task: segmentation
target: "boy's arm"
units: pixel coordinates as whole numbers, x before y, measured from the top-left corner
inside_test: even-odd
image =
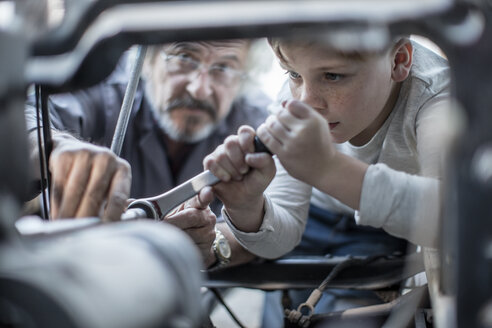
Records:
[[[250,252],[244,247],[240,244],[228,226],[225,222],[219,222],[216,226],[222,233],[228,241],[231,251],[231,257],[229,265],[232,266],[243,264],[251,261],[255,259],[257,256]],[[215,256],[212,251],[212,261],[210,261],[208,266],[212,265],[215,261]]]
[[[284,255],[293,249],[301,240],[308,214],[311,192],[312,187],[304,183],[289,176],[279,163],[277,167],[277,175],[264,193],[264,215],[262,219],[262,224],[257,232],[245,232],[238,229],[231,221],[230,216],[224,211],[223,216],[238,241],[252,253],[264,258],[274,259]]]
[[[280,161],[290,175],[328,194],[354,209],[358,209],[363,181],[368,165],[361,161],[341,153],[334,146],[327,122],[321,115],[307,105],[299,101],[291,100],[286,103],[284,108],[279,111],[275,116],[270,116],[265,123],[258,128],[258,135],[270,150],[277,155]]]
[[[307,216],[311,191],[311,186],[290,177],[280,165],[276,176],[272,183],[264,193],[275,171],[275,165],[269,155],[254,153],[253,138],[255,134],[254,129],[242,127],[238,136],[231,137],[204,160],[204,166],[210,170],[223,181],[214,187],[214,191],[224,204],[223,216],[240,244],[256,255],[268,258],[275,258],[283,255],[294,248],[300,240]]]
[[[432,247],[437,247],[437,234],[440,205],[440,184],[438,179],[413,175],[392,169],[384,164],[370,165],[365,177],[363,186],[360,211],[356,213],[355,217],[358,224],[367,225],[383,229],[393,235],[407,240],[417,245]]]
[[[203,162],[205,168],[209,170],[222,181],[213,187],[214,192],[224,205],[225,210],[231,219],[232,223],[240,230],[246,232],[257,232],[263,222],[264,206],[263,193],[275,174],[275,167],[272,157],[266,153],[254,153],[254,145],[253,141],[255,134],[254,130],[248,126],[241,126],[237,135],[229,137],[212,153],[205,157]]]
[[[355,216],[358,223],[377,227],[381,227],[389,233],[406,239],[415,244],[430,247],[437,247],[441,212],[441,180],[449,143],[455,138],[454,133],[460,129],[455,125],[456,113],[450,112],[449,97],[444,93],[431,99],[420,109],[416,121],[416,138],[420,167],[420,175],[413,175],[394,170],[382,164],[372,165],[366,174],[363,187],[360,212]]]

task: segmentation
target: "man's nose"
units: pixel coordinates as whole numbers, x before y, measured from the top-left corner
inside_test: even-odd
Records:
[[[203,70],[198,70],[192,74],[188,76],[189,81],[186,88],[189,93],[195,98],[201,100],[209,99],[208,98],[213,92],[211,79],[207,71]]]

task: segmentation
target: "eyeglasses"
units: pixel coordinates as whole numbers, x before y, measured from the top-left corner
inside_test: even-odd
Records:
[[[170,73],[186,75],[198,71],[203,71],[203,69],[207,69],[208,74],[214,84],[225,86],[229,86],[233,83],[239,80],[244,79],[248,76],[246,73],[240,70],[227,66],[227,64],[218,64],[206,65],[184,53],[174,55],[166,54],[163,50],[160,53],[161,58],[167,63],[167,69]]]

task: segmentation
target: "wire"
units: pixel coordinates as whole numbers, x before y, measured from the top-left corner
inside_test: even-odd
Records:
[[[376,255],[374,256],[370,256],[362,259],[350,257],[336,265],[333,269],[317,288],[312,291],[306,302],[300,304],[298,308],[293,310],[285,309],[284,313],[285,317],[290,323],[295,324],[299,327],[308,328],[312,322],[311,320],[314,313],[314,309],[321,297],[323,292],[328,286],[329,282],[333,280],[340,272],[347,268],[363,265],[367,264],[385,256],[386,255]],[[303,311],[308,311],[307,315],[303,315]]]
[[[48,94],[45,88],[41,87],[40,89],[41,99],[41,104],[42,120],[43,124],[42,128],[43,134],[44,149],[46,165],[47,169],[48,165],[53,146],[51,131],[51,126],[49,113],[48,108]],[[46,170],[47,186],[49,191],[51,186],[50,181],[50,174],[48,170]]]
[[[361,258],[354,258],[350,257],[347,259],[336,265],[326,278],[323,281],[318,288],[320,291],[324,291],[327,287],[329,282],[333,280],[341,271],[349,267],[365,265],[378,259],[385,257],[385,255],[376,255],[374,256],[369,256],[365,258],[359,259]]]
[[[239,320],[234,314],[231,309],[227,306],[223,298],[220,294],[218,290],[215,288],[210,288],[210,289],[214,294],[218,300],[224,307],[231,317],[236,323],[239,327],[244,328],[246,328],[246,326],[242,324]]]
[[[42,199],[43,206],[42,207],[42,212],[44,220],[49,220],[48,202],[47,189],[47,184],[46,167],[47,163],[45,160],[45,153],[42,146],[41,126],[40,99],[40,86],[36,84],[35,88],[36,106],[37,130],[38,146],[38,150],[40,166],[40,171],[41,179],[40,183]]]

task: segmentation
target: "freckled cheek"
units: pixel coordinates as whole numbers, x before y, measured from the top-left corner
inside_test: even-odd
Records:
[[[331,121],[335,118],[340,118],[344,116],[348,110],[349,112],[353,106],[354,101],[354,97],[349,93],[344,93],[336,92],[338,93],[332,92],[334,93],[326,93],[324,98],[326,104],[326,108],[321,114],[326,117],[331,117]]]
[[[300,100],[301,94],[300,90],[293,85],[292,82],[289,82],[289,86],[293,99],[298,100]]]
[[[352,94],[350,98],[351,106],[357,108],[364,108],[368,106],[373,103],[377,93],[378,93],[378,86],[374,87],[367,83],[359,83],[356,85],[354,85]]]
[[[376,87],[365,91],[364,97],[365,101],[364,107],[367,111],[366,115],[376,115],[383,108],[386,101],[386,94],[383,93],[384,86],[382,85],[378,88]]]

